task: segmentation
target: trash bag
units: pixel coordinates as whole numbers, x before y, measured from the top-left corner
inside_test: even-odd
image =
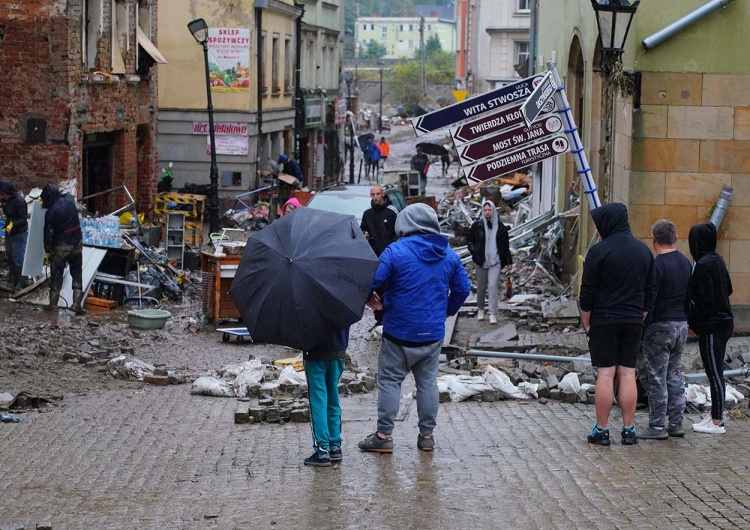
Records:
[[[456,402],[464,401],[472,396],[482,393],[485,390],[491,390],[492,386],[487,383],[482,377],[474,377],[459,375],[446,375],[438,377],[438,389],[444,388],[449,392],[451,401]]]
[[[576,373],[572,372],[565,375],[558,385],[558,388],[563,391],[571,391],[577,393],[581,388],[581,386]]]
[[[232,379],[237,377],[241,373],[246,370],[257,370],[262,368],[258,381],[262,380],[266,365],[263,365],[259,359],[252,359],[242,363],[225,365],[218,370],[218,375],[222,377]]]
[[[231,384],[229,381],[211,376],[201,376],[192,383],[191,390],[191,394],[212,396],[219,397],[234,397],[234,392]]]
[[[117,378],[142,381],[145,375],[153,375],[155,368],[154,366],[131,356],[125,355],[121,355],[110,360],[107,364],[107,368],[113,377]]]
[[[710,403],[710,393],[709,388],[698,384],[688,384],[686,390],[686,400],[693,405],[704,406],[708,403]]]
[[[498,389],[503,397],[514,399],[530,399],[533,395],[536,399],[537,395],[538,385],[530,383],[524,382],[517,387],[513,385],[508,376],[503,372],[492,366],[487,366],[483,375],[484,380],[493,388]]]
[[[148,296],[157,299],[161,298],[162,291],[161,286],[161,282],[157,279],[150,275],[143,273],[140,278],[140,282],[142,286],[145,285],[153,286],[156,288],[149,291],[140,288],[140,297]],[[125,285],[125,299],[139,299],[139,288],[135,286]],[[131,271],[127,277],[127,281],[138,283],[139,278],[138,277],[137,271]]]
[[[278,382],[280,384],[305,385],[307,384],[305,372],[303,371],[298,372],[294,370],[293,366],[289,365],[284,368],[279,375]]]

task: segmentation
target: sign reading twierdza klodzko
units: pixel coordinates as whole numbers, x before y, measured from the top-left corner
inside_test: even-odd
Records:
[[[543,76],[537,75],[522,80],[449,106],[410,120],[418,137],[433,131],[470,119],[486,112],[496,110],[507,105],[524,101],[532,92]]]
[[[520,149],[506,153],[496,158],[480,162],[466,168],[462,168],[467,179],[476,182],[482,181],[505,174],[544,160],[564,153],[569,150],[569,142],[565,136],[559,135],[538,143],[526,146]]]
[[[503,152],[515,149],[522,145],[538,141],[560,131],[563,127],[562,120],[556,115],[551,115],[527,127],[521,126],[507,130],[497,135],[490,136],[469,144],[465,144],[456,148],[461,165],[468,165],[486,158],[495,157]]]
[[[551,72],[547,72],[542,82],[538,84],[529,97],[520,108],[526,124],[529,125],[542,113],[545,106],[553,97],[556,90],[556,87],[552,78]]]

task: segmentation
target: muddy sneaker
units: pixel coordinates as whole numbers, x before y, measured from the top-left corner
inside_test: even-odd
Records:
[[[669,436],[666,429],[650,426],[642,431],[638,431],[636,437],[639,439],[646,439],[663,440],[668,439]]]
[[[331,459],[328,453],[321,453],[315,452],[309,457],[304,460],[304,465],[318,467],[331,467]]]
[[[666,429],[668,436],[675,437],[685,437],[685,432],[681,423],[677,424],[673,424],[669,423]]]
[[[485,318],[485,314],[484,310],[479,310],[477,313],[477,320],[479,321],[483,321]]]
[[[630,427],[623,427],[621,430],[621,441],[622,445],[635,445],[638,441],[637,437],[635,423]]]
[[[719,425],[714,424],[713,421],[710,421],[705,423],[695,424],[692,427],[695,432],[711,434],[722,434],[726,433],[725,426],[723,422]]]
[[[595,422],[593,429],[587,438],[588,443],[596,444],[604,446],[609,446],[610,444],[609,430],[606,428],[600,430]]]
[[[380,438],[377,433],[373,433],[358,443],[358,447],[364,452],[393,453],[393,440]]]
[[[417,447],[422,451],[429,452],[433,451],[434,447],[434,437],[431,435],[424,435],[420,433],[418,435]]]
[[[330,460],[333,462],[337,462],[342,460],[343,456],[341,448],[336,446],[331,446],[330,451]]]

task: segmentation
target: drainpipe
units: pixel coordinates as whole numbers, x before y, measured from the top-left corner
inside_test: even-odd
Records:
[[[711,0],[711,1],[661,30],[646,38],[641,42],[646,50],[652,49],[689,26],[730,3],[733,0]]]
[[[724,185],[711,215],[710,222],[718,229],[720,226],[732,197],[733,187]]]
[[[549,355],[514,352],[482,351],[484,350],[468,350],[465,354],[466,356],[475,357],[501,358],[508,359],[517,359],[527,361],[556,362],[582,362],[590,364],[591,359],[583,357],[573,357]]]
[[[739,376],[746,376],[750,375],[750,368],[744,368],[741,369],[724,370],[723,374],[725,378]],[[708,379],[706,372],[699,372],[697,373],[687,374],[683,374],[683,377],[688,383]]]

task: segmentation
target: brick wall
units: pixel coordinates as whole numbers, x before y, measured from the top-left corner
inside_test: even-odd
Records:
[[[139,81],[126,78],[134,74],[138,47],[135,43],[135,17],[131,17],[132,44],[125,57],[126,75],[120,75],[118,83],[81,81],[85,72],[82,56],[82,18],[83,0],[41,0],[36,2],[0,3],[0,71],[4,72],[0,90],[0,105],[4,110],[0,115],[0,174],[14,180],[17,186],[24,191],[66,178],[79,178],[79,196],[81,191],[82,160],[86,134],[106,133],[115,138],[111,179],[113,187],[123,184],[142,202],[140,209],[149,209],[156,185],[156,156],[153,152],[143,153],[143,146],[152,151],[155,143],[157,113],[156,90],[156,68]],[[96,70],[107,73],[111,72],[111,2],[105,2],[102,23],[103,33],[97,42]],[[47,126],[46,140],[41,143],[27,143],[26,124],[29,118],[44,118]],[[136,131],[139,126],[143,137],[140,155]],[[119,207],[125,204],[124,193],[114,201]]]
[[[678,246],[689,257],[686,238],[691,225],[709,220],[711,206],[715,203],[723,185],[731,185],[734,189],[731,204],[720,228],[718,250],[728,265],[735,291],[731,299],[733,305],[750,304],[750,76],[712,74],[643,73],[641,109],[632,116],[632,154],[629,160],[629,204],[631,223],[634,234],[650,244],[648,237],[650,226],[659,219],[666,218],[676,223],[681,239]]]

